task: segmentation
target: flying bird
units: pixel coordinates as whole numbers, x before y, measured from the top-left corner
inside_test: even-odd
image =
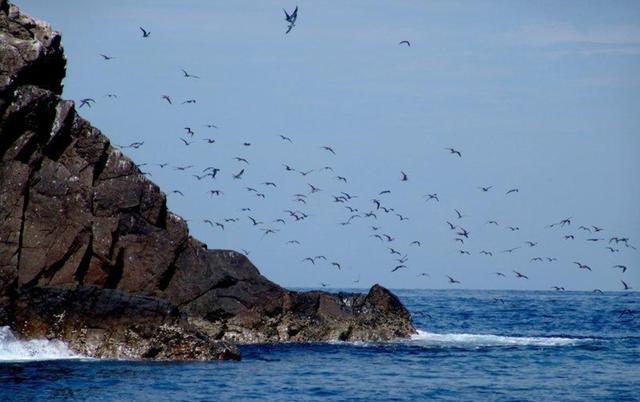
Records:
[[[82,108],[83,106],[87,106],[90,108],[92,107],[91,102],[95,103],[95,100],[92,98],[85,98],[80,100],[80,104],[79,108]]]
[[[284,8],[283,10],[285,14],[285,19],[289,24],[285,33],[286,34],[287,34],[292,30],[295,25],[296,19],[297,21],[298,6],[296,6],[296,7],[292,13],[290,15]]]
[[[336,154],[334,150],[331,147],[327,146],[322,146],[321,148],[330,152],[335,155]]]
[[[514,248],[503,250],[503,253],[513,253],[513,251],[514,251],[520,248],[521,247],[516,247]]]
[[[183,76],[186,78],[193,78],[198,79],[201,77],[194,75],[193,75],[187,72],[186,70],[182,69],[180,70],[183,72]]]
[[[428,197],[426,201],[428,201],[435,198],[436,202],[439,202],[438,194],[436,193],[432,193],[434,194],[428,194],[424,196],[427,197]]]
[[[614,266],[613,267],[613,268],[617,268],[621,269],[623,273],[626,272],[627,268],[625,265],[616,265]]]
[[[460,284],[461,282],[449,276],[446,277],[449,279],[449,283],[452,284],[456,284],[456,283]]]
[[[162,95],[162,97],[161,98],[166,100],[169,104],[172,104],[171,98],[167,95]]]
[[[146,30],[142,27],[139,27],[139,28],[142,32],[143,38],[148,38],[150,36],[151,32]]]
[[[409,268],[405,265],[401,264],[402,265],[397,265],[397,266],[393,268],[391,272],[394,272],[400,269],[405,268]]]
[[[580,263],[581,262],[574,262],[574,264],[579,265],[577,266],[581,269],[585,269],[591,271],[592,271],[591,267],[588,266],[588,265]]]
[[[103,57],[103,59],[108,61],[109,60],[115,59],[114,58],[114,57],[103,54],[100,54],[101,57]]]
[[[459,156],[460,157],[461,157],[461,153],[458,151],[452,148],[445,148],[445,150],[449,150],[451,154],[455,154]]]
[[[245,169],[241,169],[238,173],[233,175],[233,178],[236,179],[240,179],[244,173]]]
[[[517,279],[518,278],[530,279],[527,276],[517,271],[513,270],[513,272],[517,275]]]
[[[411,45],[411,44],[408,40],[405,40],[401,41],[397,44],[399,45],[403,45],[404,44],[408,46],[406,47],[410,47]]]

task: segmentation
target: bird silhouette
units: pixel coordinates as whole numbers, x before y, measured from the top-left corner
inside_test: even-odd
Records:
[[[191,78],[198,79],[201,77],[194,75],[193,75],[187,72],[186,70],[182,69],[181,70],[183,73],[183,77],[186,78]]]
[[[434,199],[437,202],[439,202],[438,194],[436,193],[432,193],[434,194],[428,194],[424,196],[427,197],[427,201]]]
[[[85,98],[80,100],[80,104],[79,108],[81,108],[84,106],[88,106],[90,109],[92,106],[92,102],[95,103],[96,101],[92,98]]]
[[[408,268],[406,265],[400,264],[402,265],[398,265],[393,268],[391,272],[396,272],[397,270],[405,268],[405,269]]]
[[[581,269],[585,269],[591,271],[592,271],[591,267],[588,266],[588,265],[580,263],[581,262],[572,262],[575,264]]]
[[[450,284],[460,284],[461,282],[449,276],[447,276],[448,279]]]
[[[234,174],[233,173],[233,178],[236,179],[241,179],[245,171],[245,169],[241,169],[238,173]]]
[[[292,13],[290,15],[284,8],[283,10],[285,14],[285,19],[288,23],[287,32],[286,30],[285,34],[288,34],[293,28],[297,19],[298,10],[298,6],[296,6],[296,7]]]
[[[513,270],[513,271],[516,275],[518,279],[519,278],[529,279],[528,276],[525,275],[517,271]]]
[[[623,273],[626,272],[627,268],[625,265],[616,265],[614,266],[613,267],[613,268],[617,268],[621,269]]]
[[[139,27],[139,29],[140,29],[142,33],[142,37],[144,38],[148,38],[151,34],[151,32],[146,30],[142,27]]]
[[[458,151],[453,148],[445,148],[445,150],[449,150],[451,154],[455,154],[459,156],[457,157],[462,157],[461,152]]]
[[[411,43],[407,40],[403,40],[399,42],[398,45],[402,45],[404,44],[408,46],[406,47],[411,47]]]

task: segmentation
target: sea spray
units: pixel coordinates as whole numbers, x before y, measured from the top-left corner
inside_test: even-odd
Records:
[[[438,333],[434,333],[418,330],[418,333],[412,336],[411,340],[416,343],[437,346],[570,346],[575,345],[580,342],[585,342],[591,340],[587,338],[549,337],[529,337],[507,336],[488,334],[447,333],[442,334]]]
[[[8,326],[0,327],[0,362],[13,361],[33,361],[42,360],[75,359],[83,357],[74,353],[62,342],[57,340],[38,339],[26,340],[18,340]]]

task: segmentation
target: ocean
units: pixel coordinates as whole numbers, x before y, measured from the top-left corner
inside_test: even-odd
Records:
[[[254,345],[241,347],[242,360],[238,362],[158,362],[95,360],[74,356],[61,343],[45,341],[17,341],[7,328],[0,329],[0,401],[231,401],[254,400],[303,401],[337,400],[344,401],[436,400],[469,401],[640,401],[640,294],[615,292],[602,294],[586,292],[437,290],[395,290],[412,314],[419,333],[410,340],[387,343],[341,343]]]

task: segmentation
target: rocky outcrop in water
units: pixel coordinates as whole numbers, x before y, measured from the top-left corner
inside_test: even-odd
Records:
[[[146,178],[131,160],[110,145],[109,139],[76,114],[74,103],[60,98],[66,63],[59,34],[45,24],[20,13],[16,7],[0,0],[0,326],[9,325],[23,337],[45,337],[65,340],[76,351],[91,356],[172,359],[231,359],[240,357],[235,343],[341,340],[383,341],[415,333],[409,314],[396,297],[381,286],[374,286],[367,295],[288,291],[264,278],[244,255],[231,250],[213,250],[190,236],[185,221],[167,210],[165,193]]]

